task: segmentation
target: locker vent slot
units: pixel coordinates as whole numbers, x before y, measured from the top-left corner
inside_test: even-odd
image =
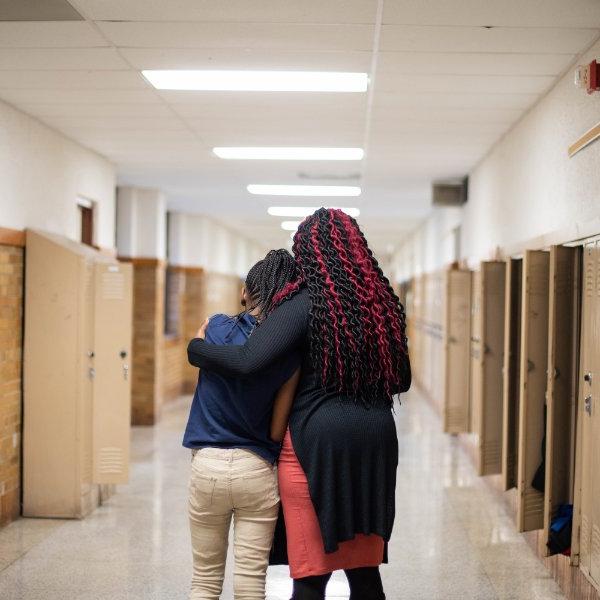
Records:
[[[591,570],[592,574],[600,573],[600,529],[595,523],[592,529],[591,554]]]
[[[544,498],[543,494],[533,489],[527,489],[524,494],[524,513],[527,517],[542,514],[543,510]]]
[[[590,552],[590,524],[587,515],[583,514],[581,516],[580,552],[582,556],[589,556]]]
[[[104,447],[100,449],[98,457],[98,474],[119,474],[123,472],[124,468],[124,460],[122,448],[116,447]]]
[[[125,289],[125,278],[123,272],[104,272],[102,275],[102,298],[106,300],[120,300],[124,299]]]
[[[501,459],[501,446],[500,441],[491,441],[484,444],[482,450],[483,451],[484,465],[485,468],[493,468],[497,467],[500,463]]]

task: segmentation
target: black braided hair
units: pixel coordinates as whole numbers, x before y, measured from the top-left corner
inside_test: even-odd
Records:
[[[286,285],[297,279],[296,263],[292,255],[285,249],[270,250],[265,258],[257,262],[248,272],[245,282],[246,290],[251,304],[245,308],[250,311],[258,308],[258,321],[262,320],[270,313],[274,306],[273,299]]]

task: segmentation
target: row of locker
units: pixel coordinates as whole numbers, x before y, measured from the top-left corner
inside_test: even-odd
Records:
[[[600,240],[576,246],[554,246],[548,251],[527,251],[523,256],[502,261],[482,262],[476,272],[456,266],[445,271],[420,276],[400,287],[406,303],[411,357],[416,381],[440,409],[446,433],[470,433],[475,441],[476,467],[480,475],[500,475],[504,489],[516,488],[517,527],[520,532],[542,529],[547,540],[553,518],[562,507],[573,505],[571,560],[600,589],[600,385]]]
[[[132,268],[93,249],[58,235],[30,230],[26,236],[25,303],[23,393],[23,516],[31,517],[82,518],[99,504],[102,486],[127,482],[128,476],[130,428],[130,372],[132,325]]]

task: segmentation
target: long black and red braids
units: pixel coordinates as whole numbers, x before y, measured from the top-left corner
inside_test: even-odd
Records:
[[[340,210],[321,208],[302,222],[294,238],[293,251],[298,269],[298,279],[284,287],[273,299],[273,306],[289,298],[305,285],[308,289],[311,303],[310,322],[310,349],[313,366],[324,388],[335,390],[369,406],[382,402],[391,405],[393,393],[402,388],[407,371],[408,357],[404,308],[381,269],[356,221]]]

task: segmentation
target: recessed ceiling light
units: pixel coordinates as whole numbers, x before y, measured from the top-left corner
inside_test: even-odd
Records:
[[[143,70],[142,74],[155,88],[166,90],[230,91],[279,91],[302,92],[366,92],[368,84],[368,77],[367,73],[345,72],[266,71],[210,70]]]
[[[317,161],[332,160],[341,160],[354,161],[361,160],[364,156],[364,152],[362,148],[294,147],[215,147],[213,150],[214,154],[221,158],[230,159],[271,160],[313,160]]]
[[[283,221],[281,224],[281,228],[287,231],[296,231],[301,222],[302,221]]]
[[[291,207],[273,206],[266,209],[269,215],[281,217],[307,217],[316,211],[319,207]],[[361,214],[359,208],[349,207],[325,207],[328,208],[336,208],[353,217],[357,217]]]
[[[361,188],[356,186],[342,186],[310,185],[273,185],[251,184],[247,186],[247,191],[254,195],[301,196],[359,196],[361,193]]]

